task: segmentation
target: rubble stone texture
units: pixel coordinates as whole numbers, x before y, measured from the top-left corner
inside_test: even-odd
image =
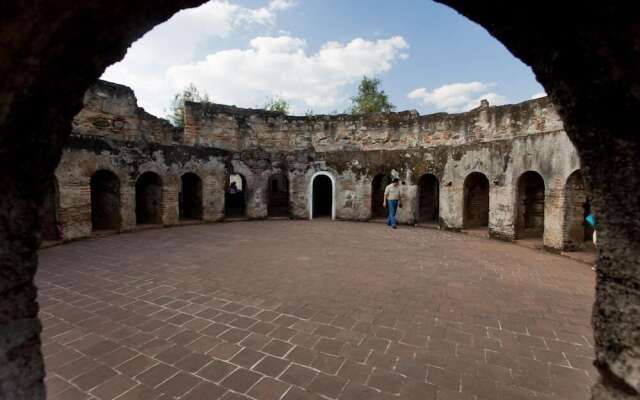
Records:
[[[597,365],[603,378],[594,387],[593,398],[637,398],[640,387],[640,273],[640,233],[639,170],[640,142],[634,118],[640,105],[640,81],[637,72],[640,61],[638,46],[639,6],[633,2],[585,4],[529,3],[495,3],[442,0],[486,28],[535,71],[564,123],[564,131],[576,148],[587,185],[591,188],[599,226],[600,249],[593,320]],[[71,119],[81,110],[83,95],[109,65],[123,57],[127,47],[144,33],[182,8],[202,4],[201,0],[144,1],[136,2],[91,0],[83,2],[61,1],[57,2],[13,1],[0,6],[0,113],[0,184],[0,347],[0,398],[33,399],[44,398],[43,373],[34,278],[37,264],[36,251],[40,242],[39,227],[45,222],[38,211],[46,199],[50,209],[56,208],[54,173],[71,130]],[[163,182],[161,194],[149,203],[160,204],[162,223],[170,225],[179,220],[179,211],[166,205],[177,204],[176,182]],[[146,129],[152,142],[176,134],[158,120],[157,125]],[[347,185],[335,193],[337,204],[353,204],[355,188]],[[397,387],[397,376],[376,375],[376,386]],[[122,203],[132,194],[126,175],[120,178]],[[323,377],[316,378],[329,390],[338,387],[340,382]],[[131,206],[121,213],[122,225],[135,218]],[[534,146],[540,136],[533,135],[518,146]],[[52,230],[42,232],[55,237],[69,233]],[[248,198],[247,210],[260,210]],[[78,214],[78,228],[88,216]],[[220,184],[212,180],[203,182],[203,187]],[[178,387],[188,384],[187,378],[175,382]],[[90,195],[78,185],[79,197]],[[454,215],[457,211],[449,209],[441,218]],[[549,143],[548,149],[569,149]],[[366,215],[341,215],[350,218],[366,218]],[[320,160],[320,166],[330,164],[331,159]],[[335,161],[343,165],[355,157]],[[562,227],[553,237],[564,237]],[[410,150],[398,150],[397,159]],[[440,210],[456,202],[445,201]],[[545,207],[544,220],[552,217]],[[59,204],[61,210],[74,204]],[[247,181],[248,187],[260,187],[252,182]],[[89,376],[82,384],[92,384]],[[271,385],[260,390],[276,390]],[[79,209],[89,210],[85,202]],[[552,218],[562,222],[561,214]],[[292,207],[292,214],[302,212]],[[450,179],[452,186],[460,180]],[[85,234],[79,227],[78,237]],[[150,155],[156,148],[150,144]],[[179,146],[174,151],[179,159]],[[221,193],[206,189],[205,193]],[[155,151],[159,158],[164,151]],[[231,140],[227,146],[238,145]]]
[[[275,113],[211,104],[186,103],[185,130],[177,130],[139,109],[132,90],[121,85],[100,81],[86,93],[83,110],[74,118],[73,131],[55,175],[57,192],[50,195],[60,204],[55,218],[49,217],[48,224],[56,223],[64,240],[80,239],[100,230],[129,231],[145,225],[175,225],[187,220],[217,221],[242,215],[255,220],[282,215],[300,219],[311,218],[319,205],[315,199],[323,189],[329,197],[327,206],[339,220],[364,220],[385,216],[381,197],[392,175],[401,178],[404,203],[397,220],[408,225],[423,221],[420,214],[430,215],[430,221],[450,230],[485,227],[492,237],[510,240],[534,235],[548,247],[560,250],[569,247],[569,231],[573,228],[574,247],[582,247],[586,238],[578,230],[585,225],[581,211],[589,201],[588,191],[581,176],[579,158],[562,128],[562,124],[549,99],[532,100],[521,104],[497,107],[483,105],[468,113],[421,116],[414,112],[353,116],[286,117]],[[318,172],[329,178],[326,189],[315,188]],[[243,193],[230,196],[228,190],[232,177]],[[584,188],[582,197],[571,197],[573,181]],[[279,215],[268,213],[274,202],[285,209]],[[102,204],[100,212],[91,212],[97,202]],[[146,127],[157,127],[153,135]],[[431,198],[420,195],[431,191]]]

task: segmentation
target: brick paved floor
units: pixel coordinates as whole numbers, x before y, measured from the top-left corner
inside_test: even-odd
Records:
[[[37,279],[44,331],[43,338],[49,400],[103,399],[136,400],[169,399],[204,400],[222,399],[293,400],[328,398],[344,400],[409,399],[586,399],[596,374],[592,365],[593,352],[589,310],[593,301],[594,274],[588,266],[569,259],[495,241],[426,229],[404,228],[393,231],[383,225],[324,221],[273,221],[193,226],[135,233],[78,242],[43,250]]]

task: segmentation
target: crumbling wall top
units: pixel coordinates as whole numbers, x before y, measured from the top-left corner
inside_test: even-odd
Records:
[[[181,137],[181,131],[170,124],[167,120],[153,116],[138,106],[136,97],[132,89],[126,86],[106,81],[100,80],[85,93],[84,102],[84,108],[76,116],[73,121],[73,133],[79,135],[98,136],[113,139],[132,141],[142,141],[166,144],[173,143]]]
[[[555,132],[563,129],[562,122],[549,98],[543,98],[512,105],[492,106],[486,104],[467,112],[455,114],[439,113],[421,116],[416,110],[391,113],[378,113],[362,115],[334,115],[288,116],[264,110],[247,109],[210,103],[187,103],[185,111],[185,130],[184,137],[187,143],[218,147],[236,151],[254,148],[282,151],[313,149],[320,152],[348,150],[394,150],[445,145],[458,145],[476,142],[507,139],[525,135]]]
[[[543,98],[510,105],[491,106],[486,102],[467,112],[454,114],[440,113],[421,115],[415,110],[390,113],[377,113],[362,115],[331,115],[291,116],[265,110],[241,108],[222,104],[186,102],[185,107],[185,129],[174,128],[168,121],[151,115],[138,106],[133,90],[125,86],[100,80],[85,95],[85,108],[74,118],[74,134],[89,135],[131,141],[144,141],[165,144],[177,143],[237,151],[260,149],[267,151],[300,151],[311,150],[319,152],[348,151],[399,150],[440,146],[453,146],[479,142],[508,139],[526,135],[563,131],[563,124],[550,100]]]

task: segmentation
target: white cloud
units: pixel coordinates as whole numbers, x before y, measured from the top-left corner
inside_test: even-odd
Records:
[[[433,106],[437,109],[449,112],[456,112],[467,111],[477,107],[480,105],[481,100],[486,99],[492,105],[498,105],[505,104],[507,100],[506,97],[491,91],[492,84],[474,81],[476,82],[454,83],[444,85],[429,91],[425,88],[418,88],[408,94],[409,99],[422,101],[424,104]]]
[[[220,51],[209,55],[204,60],[172,67],[167,70],[167,77],[173,88],[180,88],[192,82],[198,87],[211,94],[216,102],[251,107],[264,104],[267,98],[275,95],[290,101],[298,113],[310,108],[317,112],[326,112],[345,105],[348,98],[346,87],[357,82],[364,75],[376,75],[390,70],[394,62],[399,60],[409,46],[402,37],[371,41],[358,38],[348,43],[328,42],[313,54],[307,54],[305,40],[288,36],[275,37],[258,37],[251,40],[249,48]]]
[[[531,100],[542,98],[547,96],[547,93],[545,92],[540,92],[535,94],[530,97]]]
[[[269,5],[269,9],[274,10],[283,10],[291,7],[295,5],[296,1],[294,0],[272,0]]]
[[[275,22],[277,12],[285,10],[295,5],[295,1],[291,0],[272,0],[268,5],[268,6],[255,9],[239,8],[238,15],[238,22],[256,23],[265,25],[270,24],[274,24]]]
[[[129,63],[138,60],[163,62],[165,60],[169,60],[181,62],[193,57],[198,47],[212,38],[226,38],[236,29],[253,25],[263,26],[275,24],[276,12],[293,5],[291,1],[274,0],[268,6],[254,9],[242,7],[225,0],[212,0],[197,8],[187,9],[176,14],[168,21],[156,27],[139,40],[133,44],[124,61]]]
[[[306,46],[306,42],[301,39],[288,36],[281,36],[277,37],[257,37],[250,41],[250,47],[259,52],[266,53],[294,53],[302,49]]]
[[[108,80],[118,82],[133,87],[140,100],[140,103],[154,113],[161,114],[171,95],[164,92],[166,84],[165,72],[172,65],[188,63],[203,57],[202,49],[213,40],[229,37],[234,31],[253,27],[274,28],[278,13],[295,5],[294,0],[273,0],[258,8],[243,7],[226,0],[212,0],[199,7],[179,12],[166,22],[156,27],[132,45],[123,61],[115,64],[108,68],[102,78]],[[154,101],[161,96],[164,104],[160,105]]]
[[[263,0],[263,6],[251,8],[241,6],[230,0],[212,0],[202,6],[178,13],[165,23],[158,26],[132,45],[124,60],[108,68],[102,78],[131,86],[137,95],[140,105],[155,115],[163,116],[173,95],[191,83],[210,95],[216,102],[247,107],[263,106],[269,97],[282,97],[291,103],[295,112],[301,113],[308,109],[318,112],[327,112],[347,106],[351,89],[363,75],[375,75],[389,71],[394,63],[409,57],[405,50],[410,46],[401,36],[377,40],[353,39],[350,43],[327,42],[318,51],[310,52],[305,40],[284,32],[275,36],[278,14],[296,5],[297,0]],[[245,33],[258,31],[263,35],[254,38],[246,48],[235,48],[214,52],[210,43],[220,43],[220,39],[235,38],[238,31]]]

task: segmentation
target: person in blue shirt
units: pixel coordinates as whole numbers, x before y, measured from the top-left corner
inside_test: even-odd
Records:
[[[594,213],[589,213],[586,217],[585,219],[588,224],[594,229],[593,236],[593,241],[594,245],[597,245],[597,236],[596,231],[595,218],[593,214]]]
[[[597,234],[594,215],[590,212],[585,218],[586,222],[594,229],[592,238],[594,246],[598,247],[597,246]],[[591,269],[595,271],[597,264],[592,267],[593,268]]]

